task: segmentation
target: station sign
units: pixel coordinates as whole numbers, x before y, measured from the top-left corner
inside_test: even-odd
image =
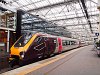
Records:
[[[99,36],[99,33],[95,33],[95,36]]]

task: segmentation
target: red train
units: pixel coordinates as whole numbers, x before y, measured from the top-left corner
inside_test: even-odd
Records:
[[[50,34],[36,33],[29,33],[22,35],[14,44],[11,48],[11,51],[9,61],[12,68],[15,64],[15,63],[19,63],[19,65],[23,65],[26,64],[27,61],[27,64],[37,59],[42,58],[49,56],[50,56],[56,53],[60,53],[67,50],[79,47],[80,45],[79,46],[79,41],[76,39],[69,38],[57,36],[49,35]]]

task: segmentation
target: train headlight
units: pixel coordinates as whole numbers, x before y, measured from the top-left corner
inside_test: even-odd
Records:
[[[23,58],[24,58],[25,52],[23,51],[21,52],[20,53],[20,57]]]
[[[100,47],[97,47],[98,50],[100,50]]]

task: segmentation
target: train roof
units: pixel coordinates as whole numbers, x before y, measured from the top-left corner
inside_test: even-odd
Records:
[[[69,40],[74,41],[78,41],[78,39],[69,38],[67,37],[57,36],[45,33],[38,33],[38,35],[43,35],[43,37],[47,37],[56,38],[61,38],[63,40]]]
[[[63,40],[69,40],[74,41],[78,41],[78,39],[69,38],[67,37],[57,36],[49,34],[42,32],[38,32],[34,31],[32,32],[28,32],[26,33],[30,33],[34,35],[34,34],[39,35],[43,35],[41,36],[46,37],[57,38],[61,38]]]

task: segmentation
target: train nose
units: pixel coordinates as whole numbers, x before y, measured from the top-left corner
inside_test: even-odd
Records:
[[[20,52],[24,51],[23,50],[23,47],[18,48],[20,47],[16,48],[18,47],[14,48],[16,47],[12,47],[11,49],[11,53],[9,54],[14,55],[20,56]]]

